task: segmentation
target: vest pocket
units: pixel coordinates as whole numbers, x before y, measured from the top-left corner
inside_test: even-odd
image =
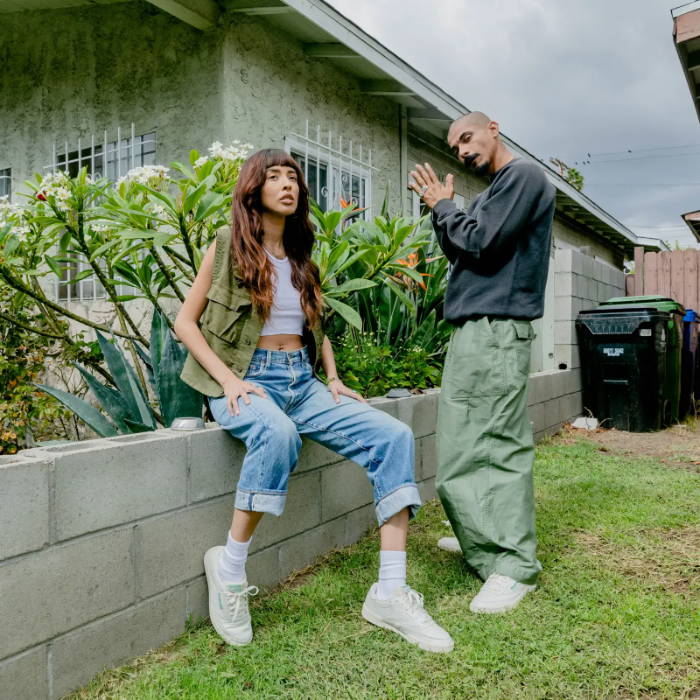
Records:
[[[241,316],[252,308],[252,302],[249,296],[233,290],[212,286],[207,295],[209,300],[203,316],[202,323],[207,330],[218,337],[230,343],[238,343],[243,327]]]

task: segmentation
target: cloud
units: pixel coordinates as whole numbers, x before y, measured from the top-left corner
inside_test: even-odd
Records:
[[[430,4],[413,0],[330,0],[331,4],[468,107],[485,111],[500,123],[505,134],[539,157],[555,156],[578,161],[587,153],[635,150],[659,146],[700,143],[700,128],[673,44],[670,10],[679,0],[640,1],[636,0],[500,0],[440,0]],[[700,158],[641,158],[630,162],[581,166],[587,184],[586,193],[622,221],[643,218],[650,228],[676,222],[681,212],[700,208],[700,188],[677,186],[700,179]]]

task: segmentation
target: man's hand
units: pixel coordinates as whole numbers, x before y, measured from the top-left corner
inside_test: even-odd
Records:
[[[414,181],[408,187],[418,194],[426,205],[432,209],[439,200],[446,199],[452,199],[454,195],[453,177],[452,173],[447,175],[443,184],[439,179],[428,162],[423,166],[417,164],[415,170],[411,171],[410,175]]]

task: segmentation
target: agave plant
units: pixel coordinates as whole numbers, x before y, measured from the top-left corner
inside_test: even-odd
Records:
[[[181,416],[201,416],[203,408],[203,396],[182,382],[179,377],[185,358],[185,350],[174,340],[166,321],[160,313],[154,313],[151,330],[150,354],[137,345],[138,353],[146,369],[160,412],[155,411],[137,378],[135,370],[127,361],[125,351],[119,348],[115,339],[109,340],[97,330],[97,339],[105,361],[114,380],[114,387],[99,381],[81,365],[75,364],[110,420],[97,409],[82,399],[62,390],[40,384],[34,385],[59,400],[80,419],[102,437],[156,430],[159,423],[168,428],[174,419]]]

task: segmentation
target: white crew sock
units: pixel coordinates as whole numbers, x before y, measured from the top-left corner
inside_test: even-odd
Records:
[[[380,564],[378,581],[378,585],[376,591],[378,598],[385,599],[390,598],[397,588],[406,584],[406,566],[407,556],[405,551],[382,550],[380,553]]]
[[[226,545],[221,555],[218,571],[220,578],[226,583],[240,584],[247,581],[245,567],[248,555],[248,551],[252,538],[245,542],[238,542],[233,539],[229,531]]]

